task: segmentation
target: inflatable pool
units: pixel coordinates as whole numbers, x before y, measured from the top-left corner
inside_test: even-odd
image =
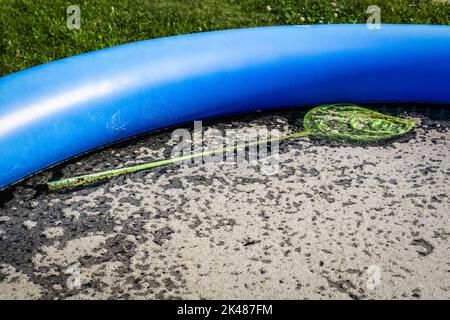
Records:
[[[60,60],[19,72],[0,78],[0,189],[62,161],[96,148],[143,133],[192,121],[260,110],[341,102],[362,103],[415,103],[450,104],[450,26],[383,25],[381,30],[369,30],[366,25],[319,25],[257,28],[211,32],[156,39],[115,47]]]

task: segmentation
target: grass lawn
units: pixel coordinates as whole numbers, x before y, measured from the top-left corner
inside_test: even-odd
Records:
[[[212,30],[273,25],[332,23],[364,23],[368,17],[366,10],[369,5],[377,4],[381,9],[382,23],[405,23],[450,24],[450,5],[434,3],[430,0],[337,0],[333,1],[317,0],[88,0],[0,0],[0,76],[57,59],[110,46],[146,39],[164,36]],[[69,30],[66,26],[66,8],[74,3],[81,7],[81,30]]]

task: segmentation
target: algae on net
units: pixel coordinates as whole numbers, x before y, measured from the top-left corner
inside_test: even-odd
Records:
[[[396,138],[409,132],[414,128],[415,122],[412,120],[387,115],[365,108],[352,104],[331,104],[329,105],[324,105],[314,108],[307,113],[303,121],[305,130],[318,139],[335,140],[339,140],[353,142],[371,142]]]

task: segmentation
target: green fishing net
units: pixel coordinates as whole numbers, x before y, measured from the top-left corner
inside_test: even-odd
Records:
[[[305,131],[296,132],[277,138],[279,141],[291,139],[296,139],[308,136],[317,138],[342,142],[356,142],[365,143],[396,138],[411,131],[415,124],[412,120],[387,115],[352,104],[331,104],[316,107],[309,111],[304,118],[303,123]],[[55,181],[48,182],[48,188],[53,191],[64,190],[88,184],[120,175],[172,164],[182,160],[191,159],[208,154],[213,154],[216,152],[223,152],[230,149],[230,148],[220,148],[182,157],[168,159],[117,169],[96,173]],[[245,148],[251,145],[256,145],[272,141],[275,139],[266,139],[231,147],[232,150]]]

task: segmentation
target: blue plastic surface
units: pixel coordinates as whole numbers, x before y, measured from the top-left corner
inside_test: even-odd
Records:
[[[350,102],[357,103],[450,103],[450,26],[383,25],[381,30],[369,30],[366,25],[323,25],[256,28],[203,33],[157,39],[120,46],[64,59],[9,75],[0,79],[0,189],[50,166],[89,150],[142,133],[195,120],[253,111],[295,106],[312,106],[324,103]]]

